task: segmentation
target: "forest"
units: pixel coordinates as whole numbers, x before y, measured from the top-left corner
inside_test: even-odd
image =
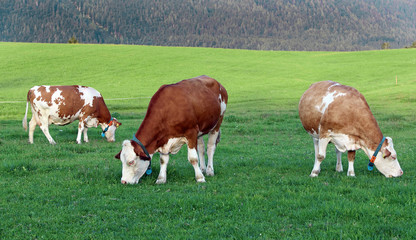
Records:
[[[15,42],[67,43],[69,39],[74,38],[80,43],[123,44],[205,47],[264,50],[329,51],[350,51],[380,49],[383,45],[392,48],[401,48],[412,45],[416,38],[416,1],[412,0],[240,0],[84,0],[0,0],[0,41]]]

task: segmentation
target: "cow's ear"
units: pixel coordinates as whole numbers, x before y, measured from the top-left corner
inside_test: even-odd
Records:
[[[116,156],[115,154],[115,158],[121,160],[120,158],[121,152],[121,150]]]
[[[391,154],[391,153],[386,147],[383,151],[383,158],[386,158],[390,156]]]
[[[148,158],[147,156],[141,149],[137,144],[134,148],[134,151],[136,155],[137,156],[142,160],[150,160],[149,156]]]
[[[147,155],[142,152],[139,154],[140,159],[143,160],[151,160]]]
[[[116,119],[113,119],[114,123],[112,124],[116,126],[116,128],[117,128],[123,124]]]

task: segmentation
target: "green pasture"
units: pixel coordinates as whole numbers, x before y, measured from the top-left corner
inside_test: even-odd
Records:
[[[114,45],[0,43],[0,239],[416,239],[416,211],[415,170],[416,144],[416,49],[354,52],[293,52]],[[229,99],[221,137],[214,159],[215,176],[206,178],[207,183],[199,184],[195,183],[193,167],[186,160],[187,153],[185,148],[170,158],[166,185],[155,185],[159,169],[157,153],[152,162],[154,173],[136,185],[120,185],[121,163],[113,157],[121,150],[121,142],[134,134],[142,121],[150,98],[161,85],[201,75],[208,75],[220,81],[228,91]],[[332,80],[355,87],[364,94],[385,136],[392,137],[404,174],[401,178],[387,179],[377,171],[368,172],[366,168],[368,160],[362,150],[357,153],[354,178],[346,177],[347,159],[343,156],[344,173],[335,172],[335,150],[330,146],[319,177],[310,179],[314,156],[312,139],[303,129],[298,117],[297,106],[300,96],[312,83],[322,80]],[[25,110],[27,92],[33,85],[66,85],[79,84],[93,87],[102,93],[111,112],[117,112],[123,125],[117,130],[115,143],[108,143],[101,138],[99,129],[89,129],[90,143],[76,144],[77,123],[61,127],[51,126],[50,131],[57,144],[52,147],[38,127],[35,132],[33,145],[28,144],[28,136],[21,123]]]

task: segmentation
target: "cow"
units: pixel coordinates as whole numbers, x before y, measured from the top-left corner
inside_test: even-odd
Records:
[[[121,124],[116,118],[112,117],[105,103],[103,98],[99,92],[93,88],[89,87],[76,85],[68,86],[49,86],[44,85],[33,87],[28,91],[26,109],[25,115],[22,122],[24,128],[27,132],[27,115],[30,102],[32,113],[32,117],[29,123],[29,143],[33,144],[33,136],[36,125],[39,125],[50,144],[57,144],[51,136],[48,128],[50,124],[61,125],[65,125],[73,122],[79,120],[76,143],[81,144],[81,134],[84,133],[84,141],[88,142],[87,130],[91,127],[96,127],[100,125],[102,129],[102,136],[106,138],[109,142],[115,142],[115,131]]]
[[[160,170],[156,184],[164,184],[167,178],[166,172],[170,154],[176,154],[185,143],[188,148],[188,160],[194,168],[196,181],[205,183],[204,171],[207,176],[214,176],[213,157],[217,145],[220,139],[220,127],[222,123],[228,100],[228,95],[226,90],[219,82],[207,76],[200,76],[190,79],[186,79],[174,84],[161,86],[151,99],[145,117],[132,140],[125,140],[122,144],[122,149],[115,157],[123,162],[121,184],[137,184],[149,166],[153,154],[157,152],[160,154]],[[208,165],[206,167],[204,157],[205,147],[203,137],[206,133],[209,137],[207,145]],[[198,156],[200,161],[200,168],[198,164]]]
[[[389,137],[384,137],[364,97],[360,92],[353,88],[333,81],[323,81],[312,84],[301,97],[298,108],[300,119],[305,130],[312,136],[315,150],[315,162],[310,177],[316,177],[320,172],[320,165],[326,156],[326,150],[328,143],[332,142],[335,146],[337,158],[336,171],[341,172],[343,171],[341,160],[341,156],[343,152],[348,152],[348,169],[347,176],[355,176],[354,165],[356,150],[362,149],[370,159],[369,166],[370,171],[373,165],[386,177],[397,177],[402,175],[403,173],[397,158],[396,152],[393,146],[393,140]]]

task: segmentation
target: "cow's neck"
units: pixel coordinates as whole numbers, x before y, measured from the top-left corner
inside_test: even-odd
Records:
[[[366,130],[364,136],[362,145],[362,149],[365,151],[369,158],[371,158],[371,157],[377,148],[381,141],[383,137],[383,135],[376,121],[374,120],[375,123],[373,128],[369,129]]]
[[[99,104],[99,108],[97,112],[98,112],[97,118],[99,123],[102,124],[107,124],[111,121],[111,117],[112,117],[110,112],[104,103],[103,104]]]
[[[151,155],[155,153],[157,148],[159,148],[160,140],[159,138],[161,137],[160,130],[158,125],[153,123],[157,123],[157,121],[149,121],[148,118],[145,118],[135,135],[138,140],[143,144],[149,153]]]

